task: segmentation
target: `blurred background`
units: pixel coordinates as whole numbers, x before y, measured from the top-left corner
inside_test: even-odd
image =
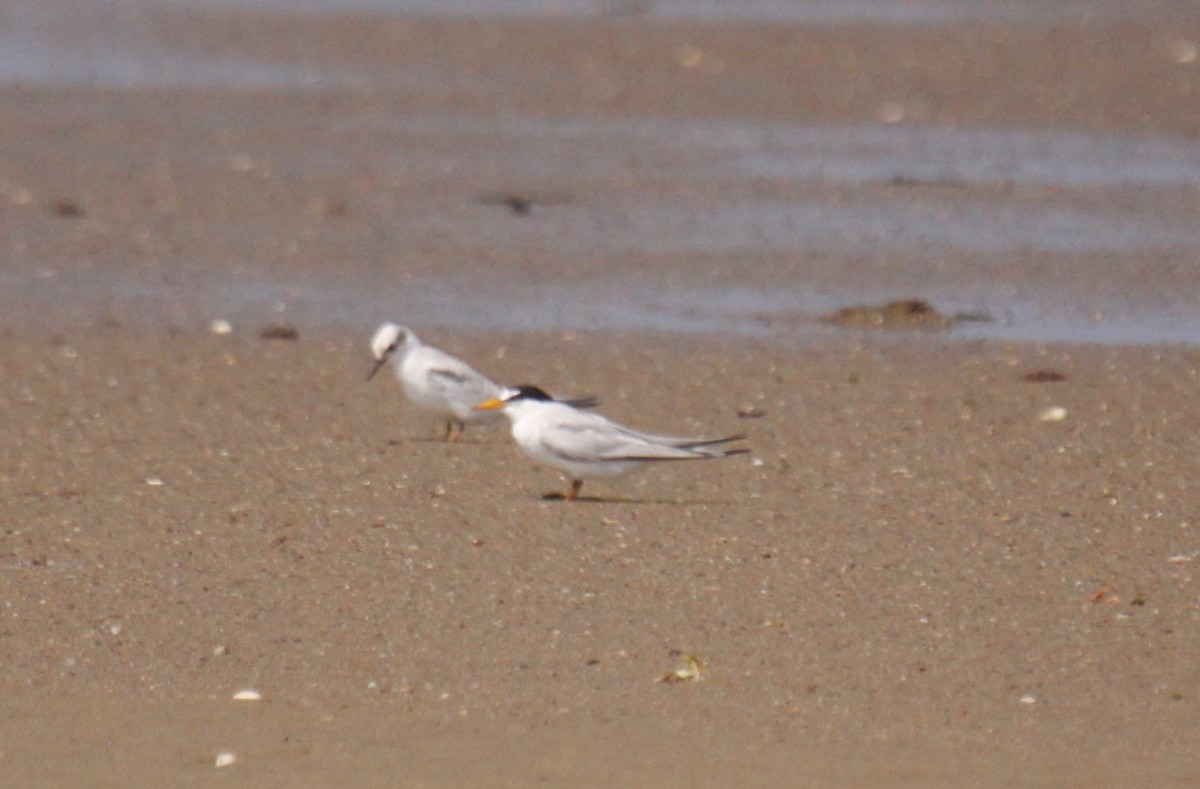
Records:
[[[585,329],[715,331],[788,339],[815,333],[891,325],[882,304],[907,299],[933,320],[910,323],[954,336],[1123,343],[1200,342],[1200,4],[1165,0],[353,0],[11,0],[0,8],[0,325],[149,326],[205,331],[213,320],[278,321],[359,331],[385,319],[466,330]]]

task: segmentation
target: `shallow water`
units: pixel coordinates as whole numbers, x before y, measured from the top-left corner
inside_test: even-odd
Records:
[[[491,276],[421,275],[396,288],[383,273],[361,266],[336,277],[300,269],[284,280],[247,262],[218,273],[184,257],[173,259],[171,285],[116,268],[50,269],[36,280],[7,281],[11,299],[42,292],[85,301],[172,302],[187,287],[211,314],[249,315],[283,309],[299,319],[356,325],[402,313],[407,321],[484,329],[594,328],[771,333],[814,330],[818,315],[846,304],[920,296],[946,311],[987,314],[994,320],[962,324],[952,336],[1138,343],[1200,343],[1200,321],[1180,270],[1199,265],[1200,138],[1048,128],[971,128],[908,122],[810,125],[753,119],[563,118],[461,113],[450,107],[439,113],[373,112],[306,119],[327,132],[331,144],[297,148],[292,169],[335,176],[355,154],[349,140],[404,138],[415,143],[388,153],[381,167],[417,180],[473,179],[548,185],[524,218],[495,205],[413,204],[398,220],[414,245],[435,246],[450,238],[458,248],[592,260],[706,260],[720,275],[592,270],[585,278],[544,268],[532,277],[501,270]],[[17,2],[0,9],[0,86],[197,89],[248,92],[284,89],[338,95],[401,77],[350,62],[265,60],[249,50],[232,57],[207,57],[167,46],[146,13],[162,9],[200,14],[252,9],[285,16],[325,13],[466,17],[546,15],[580,19],[623,14],[681,22],[922,25],[981,23],[1055,24],[1074,19],[1178,13],[1179,4],[1107,2],[720,2],[567,0],[538,2],[317,0],[153,0],[149,2],[98,2],[79,12],[68,3]],[[503,74],[453,82],[455,91],[504,91]],[[443,88],[444,71],[404,72],[407,89]],[[809,262],[799,276],[772,267],[818,259],[834,260],[838,273]],[[759,268],[754,277],[735,273],[745,259]]]
[[[413,16],[464,17],[480,18],[550,16],[584,19],[623,16],[676,22],[829,24],[874,23],[897,25],[925,25],[996,22],[1048,24],[1084,19],[1129,18],[1180,5],[1176,3],[1131,3],[1126,0],[887,0],[741,0],[732,3],[727,0],[150,0],[141,6],[182,7],[199,10],[250,9],[286,13],[374,13]]]

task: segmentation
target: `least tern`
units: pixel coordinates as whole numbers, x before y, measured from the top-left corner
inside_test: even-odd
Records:
[[[596,413],[578,410],[571,401],[558,401],[536,386],[522,385],[477,405],[476,409],[483,412],[501,410],[510,418],[513,438],[521,449],[535,461],[565,470],[571,478],[571,486],[564,499],[575,501],[585,479],[621,476],[649,463],[661,461],[713,459],[748,452],[743,448],[729,448],[722,445],[743,439],[741,435],[714,439],[678,437],[642,433],[615,423]]]
[[[411,330],[393,323],[384,323],[376,331],[371,341],[371,350],[376,363],[368,377],[369,381],[389,361],[394,361],[396,374],[408,399],[419,406],[438,412],[446,419],[446,441],[456,441],[461,435],[466,423],[493,420],[497,415],[473,409],[474,405],[485,399],[501,397],[506,389],[488,379],[461,360],[433,347],[423,345]]]

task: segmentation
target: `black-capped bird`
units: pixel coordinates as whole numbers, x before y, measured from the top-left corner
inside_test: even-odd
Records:
[[[575,500],[585,479],[618,477],[654,462],[667,461],[716,459],[747,452],[745,448],[732,448],[723,445],[743,439],[741,435],[713,439],[666,436],[644,433],[616,424],[597,413],[581,410],[571,401],[558,401],[536,386],[522,385],[478,404],[475,409],[483,413],[501,411],[510,418],[513,438],[521,449],[535,461],[564,470],[570,476],[571,486],[564,499]]]

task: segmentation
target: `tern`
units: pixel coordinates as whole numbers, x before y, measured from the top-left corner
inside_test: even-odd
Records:
[[[654,462],[665,461],[715,459],[745,453],[748,449],[723,446],[745,438],[741,434],[720,438],[695,438],[658,435],[640,432],[613,422],[597,413],[580,410],[573,401],[557,401],[537,386],[521,385],[474,406],[483,413],[501,411],[510,419],[513,438],[519,447],[536,462],[562,469],[571,477],[570,489],[564,497],[568,502],[576,499],[585,479],[618,477]]]
[[[376,362],[367,379],[371,380],[388,361],[394,362],[396,374],[408,399],[417,405],[440,414],[446,421],[445,441],[458,441],[467,422],[481,422],[496,418],[494,414],[472,408],[482,400],[501,397],[506,390],[475,370],[465,362],[436,348],[422,344],[412,330],[394,323],[384,323],[376,331],[371,340],[371,351]]]

